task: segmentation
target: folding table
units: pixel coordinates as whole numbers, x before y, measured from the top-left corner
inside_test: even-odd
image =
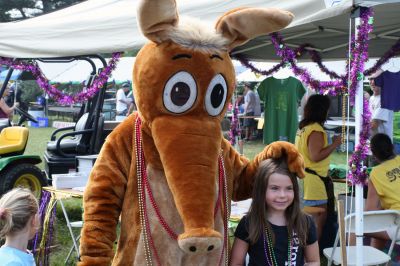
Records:
[[[53,187],[43,187],[43,190],[50,192],[52,197],[56,199],[57,202],[59,202],[62,209],[63,214],[65,218],[67,226],[73,242],[73,248],[76,252],[78,259],[80,255],[79,253],[79,249],[77,241],[79,240],[79,236],[76,237],[73,232],[72,229],[71,223],[69,217],[62,200],[68,198],[83,198],[83,191],[70,189],[57,189]]]

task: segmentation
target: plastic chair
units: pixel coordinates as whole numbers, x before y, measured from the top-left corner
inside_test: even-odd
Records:
[[[397,226],[396,235],[398,235],[400,224],[400,211],[390,210],[382,210],[378,211],[373,211],[363,212],[364,228],[364,233],[372,233],[386,231],[387,227]],[[376,265],[386,263],[391,260],[391,254],[396,240],[392,240],[388,253],[386,253],[370,246],[363,246],[363,265]],[[323,254],[328,258],[328,265],[331,265],[332,262],[337,265],[342,263],[340,251],[337,247],[339,240],[339,231],[338,233],[333,247],[324,249]],[[356,246],[347,246],[346,248],[348,256],[347,257],[347,265],[356,265]],[[351,233],[355,233],[355,213],[345,216],[346,227]],[[350,222],[350,228],[347,226]]]

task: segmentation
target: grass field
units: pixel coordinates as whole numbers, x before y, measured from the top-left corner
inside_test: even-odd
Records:
[[[57,206],[57,218],[55,224],[55,240],[53,244],[54,247],[51,252],[50,259],[50,264],[55,266],[64,265],[64,261],[72,244],[72,241],[63,215],[60,206]],[[50,139],[51,134],[56,129],[52,128],[32,128],[31,126],[29,139],[25,154],[39,155],[42,159],[46,148],[46,144]],[[82,210],[82,201],[78,199],[63,200],[67,210],[71,221],[77,221],[81,220]],[[264,146],[260,140],[258,141],[246,142],[244,145],[244,155],[252,159],[256,154],[262,150]],[[331,161],[336,164],[346,164],[346,155],[343,153],[335,152],[332,156]],[[344,184],[335,184],[335,190],[338,194],[346,190]],[[73,257],[67,265],[75,265],[76,262],[75,257],[75,253],[73,253]],[[75,236],[79,235],[79,229],[74,229]],[[42,169],[44,168],[43,162],[39,167]]]

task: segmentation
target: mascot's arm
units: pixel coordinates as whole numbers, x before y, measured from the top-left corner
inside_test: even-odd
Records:
[[[92,171],[84,194],[84,224],[81,234],[81,246],[80,244],[81,262],[77,265],[109,265],[113,257],[113,247],[116,236],[116,228],[121,210],[131,162],[131,156],[133,144],[133,115],[131,115],[109,135],[103,146],[98,158]]]
[[[225,146],[224,150],[227,157],[228,161],[232,163],[233,184],[232,185],[232,200],[236,201],[248,199],[251,195],[253,180],[254,176],[257,171],[258,166],[261,161],[271,158],[279,158],[283,156],[287,157],[288,166],[290,171],[295,173],[301,178],[305,176],[303,158],[294,145],[288,142],[282,141],[276,141],[266,146],[263,151],[256,155],[252,161],[249,161],[238,153],[229,143],[228,141],[224,140],[223,146]]]

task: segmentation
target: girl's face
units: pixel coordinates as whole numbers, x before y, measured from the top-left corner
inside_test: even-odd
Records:
[[[265,198],[267,206],[269,211],[284,212],[292,203],[294,199],[294,190],[292,182],[289,176],[282,174],[277,173],[273,173],[269,178]]]

